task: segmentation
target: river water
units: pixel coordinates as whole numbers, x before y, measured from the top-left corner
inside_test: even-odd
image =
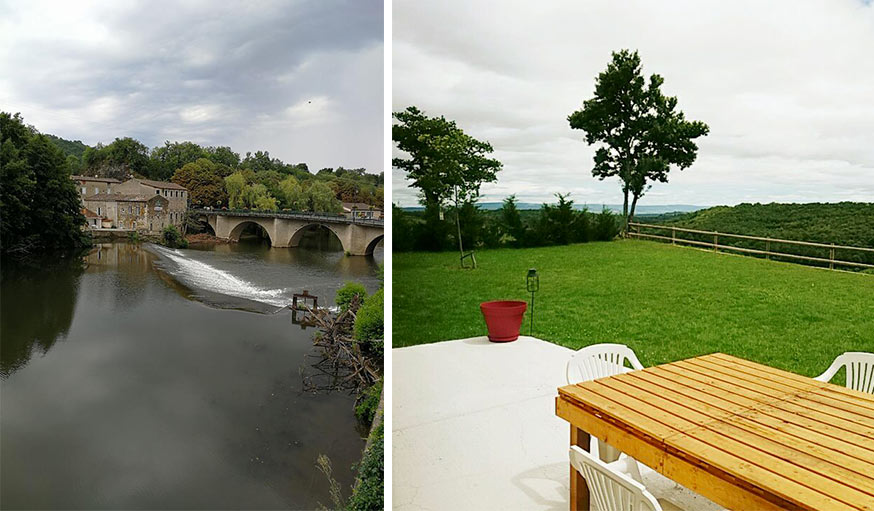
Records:
[[[380,248],[374,257],[347,257],[335,247],[317,241],[306,248],[276,249],[257,242],[177,250],[146,244],[99,244],[84,259],[22,268],[4,263],[0,295],[0,506],[4,509],[183,509],[314,509],[318,504],[331,505],[328,481],[316,467],[317,456],[327,454],[346,497],[365,441],[352,411],[353,398],[345,393],[306,392],[303,382],[317,358],[311,342],[313,329],[302,329],[283,306],[291,303],[291,295],[305,289],[319,297],[320,306],[331,304],[335,291],[347,280],[362,281],[370,291],[379,287]]]

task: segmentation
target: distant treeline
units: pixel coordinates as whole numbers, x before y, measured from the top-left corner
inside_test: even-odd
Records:
[[[874,203],[841,202],[829,203],[784,204],[780,203],[760,204],[745,203],[734,206],[720,206],[680,215],[675,214],[646,218],[645,223],[657,223],[701,230],[800,241],[868,248],[874,248]],[[829,257],[829,249],[823,248],[771,244],[771,249],[814,257]],[[836,249],[835,259],[874,264],[874,254],[857,251]],[[761,250],[765,248],[766,242],[725,238],[719,243]],[[712,241],[711,237],[684,233],[683,237],[704,241]]]
[[[383,207],[383,173],[375,174],[367,173],[365,168],[327,168],[311,173],[306,163],[289,164],[270,156],[268,151],[248,152],[243,158],[229,147],[201,146],[190,141],[178,142],[166,141],[164,145],[150,149],[138,140],[129,137],[119,138],[106,145],[87,146],[80,141],[71,141],[47,134],[48,139],[63,151],[72,173],[126,180],[131,176],[156,180],[177,182],[189,189],[193,206],[227,207],[235,197],[241,197],[236,206],[258,209],[329,207],[335,213],[340,202],[357,202]],[[223,180],[234,174],[239,174],[229,190]],[[323,200],[326,193],[334,196],[332,201]],[[242,189],[239,184],[240,178],[245,182]],[[279,186],[285,180],[285,187]]]
[[[611,240],[619,233],[620,225],[619,218],[607,209],[597,213],[574,209],[572,200],[566,195],[557,194],[558,202],[554,204],[543,204],[539,210],[518,210],[515,196],[505,198],[502,209],[482,211],[474,203],[466,202],[459,210],[462,240],[465,248],[531,247]],[[411,212],[393,205],[392,213],[393,251],[437,251],[457,249],[458,245],[455,208],[446,208],[443,212],[430,210]]]

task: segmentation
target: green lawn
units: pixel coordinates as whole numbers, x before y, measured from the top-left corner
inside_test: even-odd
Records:
[[[497,299],[529,299],[524,287],[527,268],[538,268],[542,286],[536,296],[535,337],[576,349],[592,343],[612,342],[628,344],[646,366],[719,351],[810,376],[822,373],[836,356],[845,351],[874,351],[874,276],[832,271],[650,242],[629,240],[531,249],[506,249],[477,251],[478,270],[461,270],[455,253],[397,253],[393,255],[393,347],[399,347],[483,335],[487,332],[478,306],[480,302]],[[528,334],[527,313],[522,333]]]

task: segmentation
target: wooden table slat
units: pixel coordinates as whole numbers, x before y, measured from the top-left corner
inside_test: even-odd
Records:
[[[820,406],[803,399],[798,399],[797,394],[787,393],[781,393],[757,382],[745,379],[729,373],[727,368],[709,366],[706,361],[700,362],[691,360],[678,362],[676,366],[708,376],[719,382],[715,385],[729,392],[733,386],[756,392],[761,395],[757,400],[770,405],[804,415],[829,424],[849,432],[856,433],[865,437],[874,438],[874,424],[870,425],[865,422],[864,417],[858,417],[841,410],[840,413],[826,406]]]
[[[800,375],[775,368],[759,364],[725,354],[718,353],[712,356],[717,359],[728,360],[735,363],[743,365],[765,375],[780,376],[792,381],[803,384],[811,382],[822,383]],[[821,388],[827,392],[847,401],[849,403],[865,407],[869,409],[874,409],[874,394],[870,394],[854,390],[842,385],[832,384],[828,384]]]
[[[844,444],[845,448],[856,453],[867,454],[863,459],[874,459],[874,439],[833,426],[827,422],[818,421],[816,416],[810,416],[807,410],[801,410],[789,411],[775,407],[762,400],[761,395],[736,386],[733,392],[720,393],[721,398],[737,403],[744,404],[751,410],[755,410],[760,413],[756,417],[762,416],[769,417],[787,424],[811,431],[816,431]],[[681,370],[674,366],[664,365],[646,369],[646,371],[663,371],[673,378],[677,378],[694,387],[705,392],[711,393],[713,388],[712,383],[713,379],[695,372]]]
[[[648,388],[630,383],[631,378],[627,375],[595,382],[617,392],[634,397],[683,421],[694,423],[697,427],[685,430],[665,440],[669,445],[682,436],[692,437],[712,445],[738,459],[734,463],[739,466],[746,462],[770,471],[776,475],[801,484],[825,495],[842,493],[844,503],[851,504],[856,501],[874,499],[874,480],[813,456],[806,452],[797,450],[731,424],[729,420],[730,414],[718,413],[717,417],[712,417],[695,408],[681,402],[684,396],[680,395],[678,400],[672,400],[666,395],[671,392],[662,388]],[[597,392],[601,389],[594,386],[590,387]],[[789,463],[779,463],[779,459]],[[780,469],[769,468],[776,466]]]
[[[718,358],[704,360],[705,363],[717,363],[725,367],[750,374],[754,380],[762,380],[772,376],[778,376],[782,378],[786,387],[800,391],[805,391],[817,396],[813,401],[820,403],[874,420],[874,403],[859,399],[859,396],[852,396],[842,392],[835,392],[835,388],[828,392],[824,392],[831,384],[806,378],[807,382],[801,382],[783,376],[793,374],[771,368],[770,371],[757,370],[739,362],[740,358],[730,360]],[[863,397],[863,393],[856,392]],[[799,375],[791,375],[797,377]]]
[[[766,416],[758,415],[751,418],[746,416],[735,414],[740,406],[734,405],[729,408],[723,408],[727,402],[685,385],[681,382],[673,381],[677,386],[683,386],[682,391],[670,387],[672,380],[665,378],[663,374],[650,371],[637,371],[631,375],[636,379],[650,382],[658,386],[665,397],[673,400],[686,399],[689,404],[713,419],[721,415],[731,415],[724,420],[761,437],[777,440],[794,449],[814,455],[821,461],[836,464],[840,471],[846,469],[867,477],[866,487],[874,488],[874,456],[867,460],[859,458],[837,448],[846,447],[843,443],[812,430],[797,427]]]
[[[555,413],[577,427],[604,440],[675,480],[731,509],[838,509],[874,511],[874,409],[872,400],[846,389],[722,354],[714,354],[560,388]]]

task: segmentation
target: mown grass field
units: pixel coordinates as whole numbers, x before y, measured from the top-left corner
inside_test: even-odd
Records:
[[[592,343],[615,342],[629,345],[647,366],[719,351],[813,377],[825,370],[835,357],[845,351],[874,351],[874,276],[840,272],[643,241],[627,240],[540,248],[477,251],[478,270],[461,270],[455,253],[397,253],[393,255],[393,347],[401,347],[487,334],[478,303],[498,299],[528,300],[524,278],[529,267],[537,268],[542,285],[536,296],[535,337],[576,349]],[[527,312],[522,334],[528,334]]]

